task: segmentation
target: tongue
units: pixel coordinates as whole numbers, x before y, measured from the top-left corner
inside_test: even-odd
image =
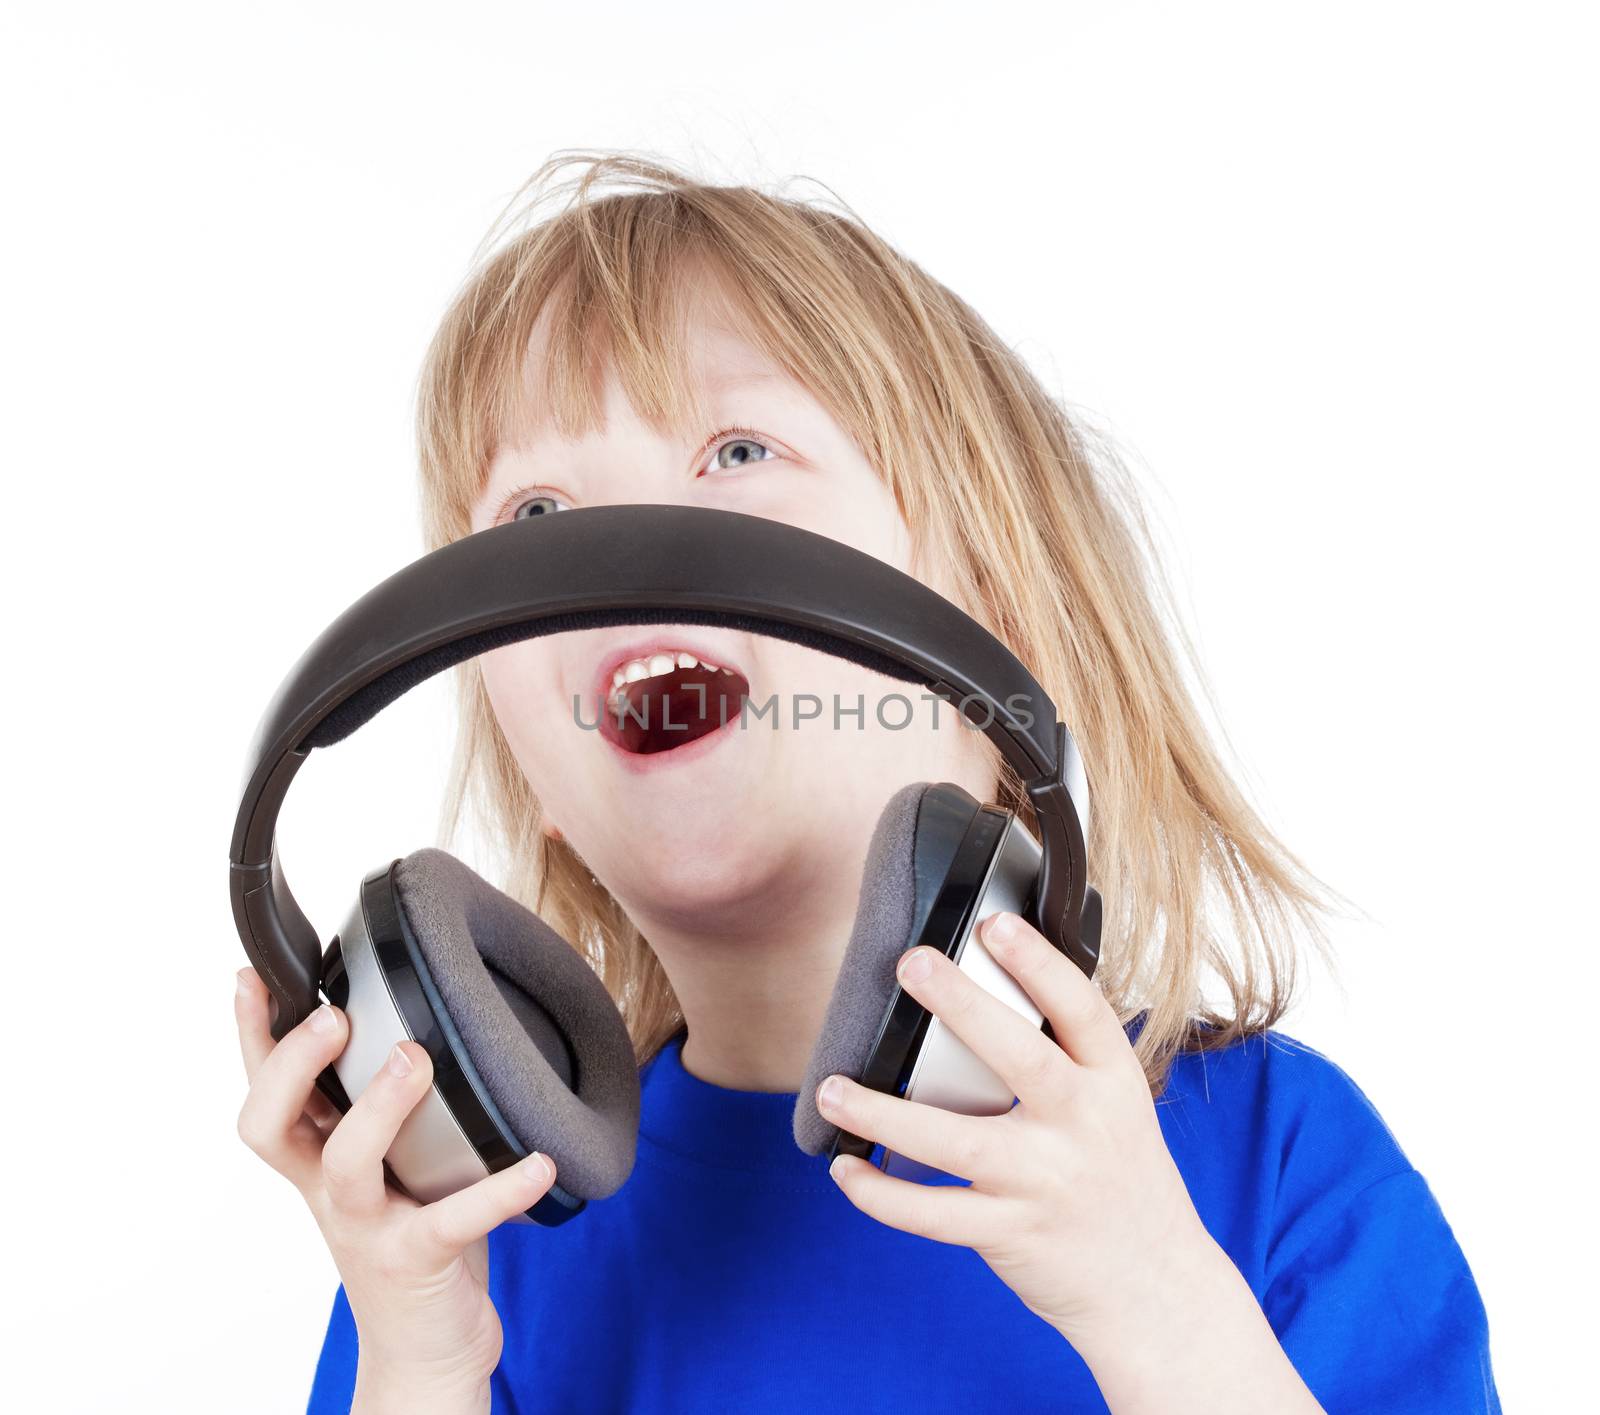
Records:
[[[738,719],[749,685],[742,675],[710,670],[697,666],[641,680],[624,687],[624,707],[611,706],[601,717],[601,733],[629,753],[651,754],[680,748]]]

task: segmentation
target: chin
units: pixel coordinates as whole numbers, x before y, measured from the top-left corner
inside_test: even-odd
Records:
[[[651,834],[631,850],[625,846],[616,852],[616,879],[623,882],[622,894],[636,905],[702,927],[710,926],[720,911],[731,908],[746,911],[752,898],[769,893],[775,864],[774,852],[723,815],[720,830],[700,831],[687,826],[670,837]],[[604,881],[609,876],[596,871]]]

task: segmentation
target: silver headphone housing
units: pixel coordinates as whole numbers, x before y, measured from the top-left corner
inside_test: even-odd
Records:
[[[992,859],[969,922],[951,958],[968,978],[1035,1027],[1043,1026],[1044,1017],[1031,998],[990,954],[977,935],[977,925],[997,912],[1021,912],[1038,876],[1041,848],[1026,827],[1013,816]],[[931,1017],[902,1095],[909,1100],[976,1117],[1005,1114],[1016,1101],[1010,1087],[935,1015]],[[886,1151],[880,1166],[890,1175],[920,1181],[945,1173],[894,1151]]]
[[[349,1025],[349,1041],[332,1066],[353,1103],[384,1067],[392,1050],[399,1042],[420,1040],[411,1035],[377,957],[367,919],[364,898],[358,897],[337,937],[348,985],[348,997],[344,1005]],[[458,1191],[488,1176],[489,1170],[436,1087],[432,1086],[405,1119],[386,1158],[395,1179],[417,1202],[428,1203]]]

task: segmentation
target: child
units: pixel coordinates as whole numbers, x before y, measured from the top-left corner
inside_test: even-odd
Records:
[[[1320,949],[1325,890],[1268,831],[1224,772],[1187,691],[1164,621],[1156,565],[1129,480],[970,308],[851,217],[742,187],[707,187],[650,160],[580,155],[553,158],[531,184],[582,160],[567,207],[490,250],[454,303],[429,348],[418,425],[429,548],[522,516],[606,503],[684,503],[770,516],[848,543],[924,580],[1002,637],[1051,695],[1082,748],[1093,801],[1087,854],[1106,909],[1101,962],[1092,983],[1013,915],[988,921],[984,941],[1052,1022],[1048,1035],[981,995],[943,956],[910,950],[899,980],[1012,1084],[1020,1103],[1006,1116],[962,1117],[843,1082],[816,1095],[824,1118],[968,1182],[916,1183],[844,1157],[830,1171],[795,1145],[794,1105],[847,942],[878,814],[907,782],[949,781],[1031,818],[1019,781],[986,740],[929,699],[910,720],[789,713],[798,696],[869,706],[903,684],[796,645],[722,627],[622,626],[516,642],[465,664],[450,820],[474,800],[508,853],[507,888],[583,949],[623,1012],[643,1070],[639,1154],[624,1188],[559,1229],[499,1224],[536,1201],[554,1177],[540,1156],[426,1207],[385,1186],[380,1158],[432,1075],[425,1051],[407,1043],[343,1120],[311,1087],[348,1035],[343,1014],[328,1007],[272,1046],[260,980],[243,972],[237,1011],[250,1084],[239,1132],[305,1195],[342,1275],[310,1411],[779,1411],[858,1402],[880,1410],[1497,1412],[1484,1310],[1465,1259],[1431,1193],[1361,1091],[1334,1063],[1272,1029],[1289,1005],[1301,937]],[[598,681],[671,671],[683,656],[734,675],[755,701],[778,696],[779,722],[729,726],[672,749],[580,728],[573,706]]]

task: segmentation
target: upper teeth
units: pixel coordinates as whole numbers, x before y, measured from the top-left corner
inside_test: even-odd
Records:
[[[614,670],[611,684],[613,692],[627,683],[640,681],[646,678],[668,674],[680,668],[692,668],[698,666],[710,671],[731,674],[732,670],[705,661],[685,651],[655,653],[646,658],[635,658],[624,663]]]

